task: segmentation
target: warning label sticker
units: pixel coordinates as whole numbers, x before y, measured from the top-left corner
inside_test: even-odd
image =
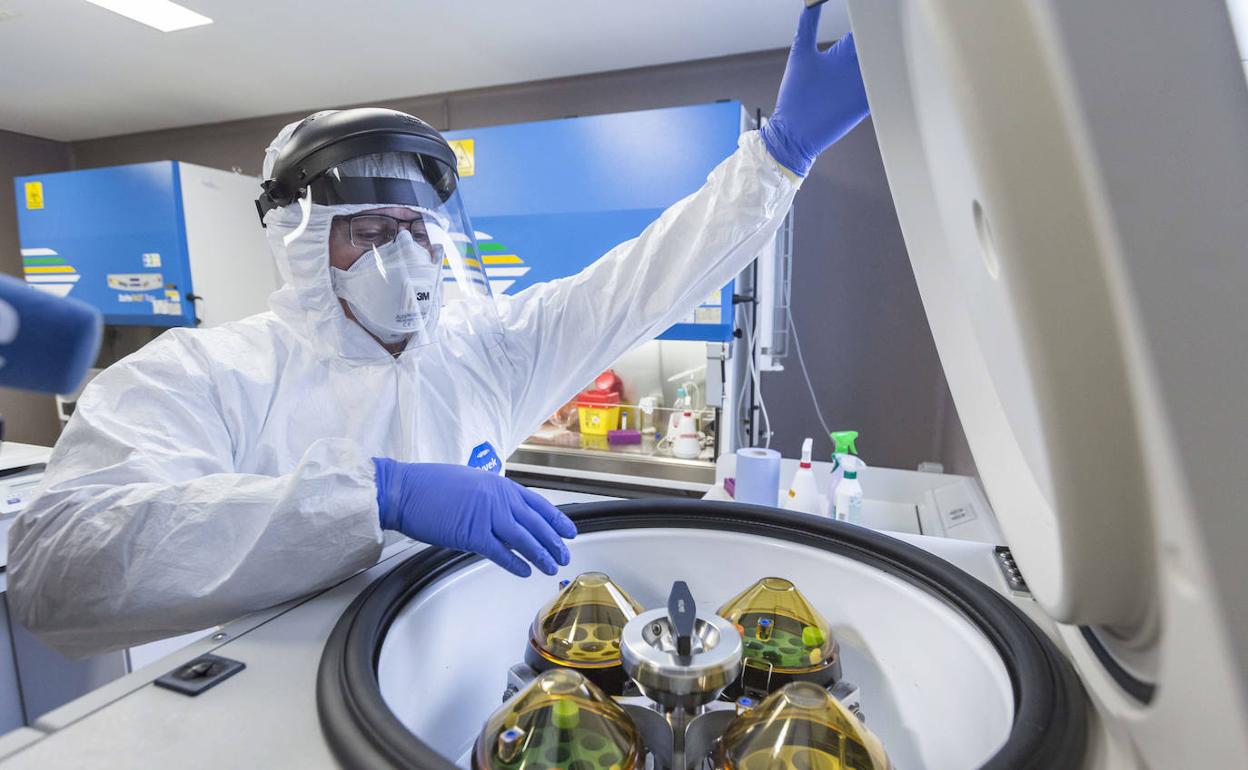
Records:
[[[449,140],[449,144],[455,153],[457,161],[457,170],[460,177],[474,176],[475,172],[475,139],[467,139]]]
[[[26,182],[24,185],[26,204],[28,210],[44,209],[44,195],[42,182],[35,181],[33,182]]]

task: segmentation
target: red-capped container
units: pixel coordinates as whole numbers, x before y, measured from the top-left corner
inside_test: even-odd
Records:
[[[589,390],[581,393],[576,400],[579,418],[580,430],[581,434],[606,436],[609,431],[618,429],[620,420],[620,395],[616,392],[600,390]]]

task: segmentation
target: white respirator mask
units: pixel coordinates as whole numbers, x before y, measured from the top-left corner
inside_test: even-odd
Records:
[[[346,302],[358,322],[384,344],[397,344],[412,335],[419,335],[423,344],[432,341],[441,304],[442,264],[441,248],[435,247],[432,252],[416,242],[407,230],[401,230],[393,241],[365,252],[351,267],[345,270],[331,267],[331,280],[336,295]]]

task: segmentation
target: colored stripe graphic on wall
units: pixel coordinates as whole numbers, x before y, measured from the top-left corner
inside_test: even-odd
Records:
[[[477,250],[462,241],[460,248],[466,253],[462,261],[468,269],[466,278],[474,283],[483,284],[488,283],[493,294],[503,294],[515,284],[517,279],[528,273],[530,269],[518,255],[507,253],[496,253],[507,251],[504,245],[496,241],[487,233],[477,231],[475,235],[477,242]],[[456,279],[448,260],[443,260],[443,282],[454,284]],[[479,254],[480,259],[473,258]]]
[[[67,296],[81,278],[76,269],[55,251],[49,248],[28,248],[22,250],[24,279],[34,288],[59,297]]]
[[[494,294],[504,294],[522,277],[531,269],[518,254],[510,253],[498,253],[508,251],[504,244],[496,241],[490,234],[478,231],[476,235],[485,272],[489,279],[491,290]]]

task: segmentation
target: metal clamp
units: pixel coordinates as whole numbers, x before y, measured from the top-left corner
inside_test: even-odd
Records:
[[[1009,548],[1005,546],[997,546],[994,551],[995,558],[1012,593],[1021,596],[1031,597],[1031,593],[1027,584],[1021,573]]]

